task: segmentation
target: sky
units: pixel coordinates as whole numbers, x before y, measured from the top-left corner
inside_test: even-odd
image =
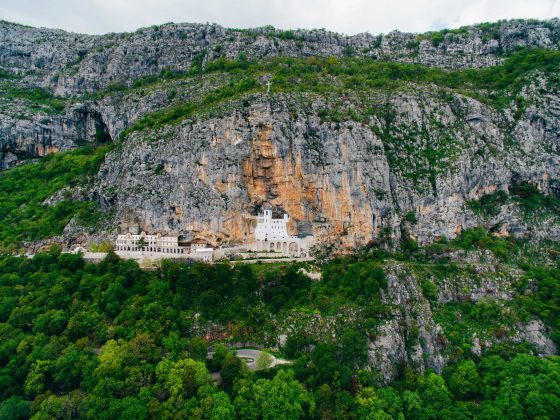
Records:
[[[210,22],[233,28],[246,28],[270,25],[284,29],[311,28],[322,28],[350,35],[367,31],[373,34],[386,33],[396,29],[405,32],[422,32],[503,19],[520,18],[546,19],[560,16],[560,0],[0,0],[0,19],[40,27],[59,28],[74,32],[93,34],[130,31],[143,27],[170,22]]]

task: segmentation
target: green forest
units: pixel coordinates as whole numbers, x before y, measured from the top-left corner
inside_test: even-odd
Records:
[[[445,271],[461,270],[441,261],[442,249],[495,249],[502,263],[515,264],[527,273],[516,286],[523,291],[529,278],[537,280],[539,293],[521,293],[511,307],[527,318],[537,314],[555,328],[555,341],[560,344],[558,319],[560,314],[560,270],[555,265],[548,268],[531,266],[519,251],[521,246],[477,230],[466,233],[453,242],[393,255],[374,247],[357,255],[333,260],[322,265],[323,280],[316,283],[300,272],[301,264],[214,265],[177,263],[165,260],[157,270],[141,270],[135,261],[121,260],[111,252],[100,264],[85,263],[80,255],[61,253],[57,246],[30,259],[7,256],[0,258],[0,418],[197,418],[226,419],[233,418],[268,419],[327,418],[384,419],[403,418],[426,419],[473,418],[480,419],[517,418],[554,419],[560,411],[560,357],[538,358],[529,344],[491,347],[478,357],[462,350],[461,332],[453,333],[457,319],[446,320],[446,311],[463,312],[465,323],[477,325],[499,315],[493,305],[468,302],[461,307],[444,305],[438,316],[449,333],[451,362],[440,375],[430,370],[418,375],[410,366],[401,365],[399,378],[389,385],[381,383],[375,371],[366,370],[366,333],[392,314],[380,298],[387,285],[385,267],[392,262],[423,268],[423,279],[446,276]],[[280,351],[290,364],[254,372],[221,343],[229,341],[262,341],[275,332],[275,320],[294,311],[316,313],[326,316],[340,314],[347,308],[364,311],[362,320],[344,324],[335,340],[316,340],[305,334],[294,333]],[[222,382],[217,385],[211,379],[210,372],[221,372]],[[214,347],[215,356],[207,361],[208,344]],[[430,298],[430,285],[422,284],[425,295]]]

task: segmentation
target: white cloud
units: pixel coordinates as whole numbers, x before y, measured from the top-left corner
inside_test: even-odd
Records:
[[[76,32],[95,34],[135,30],[139,27],[168,22],[215,22],[228,27],[248,28],[270,24],[280,28],[324,28],[348,34],[353,34],[367,31],[374,34],[390,32],[395,29],[410,32],[418,32],[509,18],[535,18],[544,19],[560,16],[560,0],[251,0],[49,0],[0,0],[0,18],[34,26],[56,27]]]

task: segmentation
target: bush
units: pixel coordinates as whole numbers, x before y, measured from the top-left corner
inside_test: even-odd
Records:
[[[430,302],[434,303],[437,301],[438,295],[437,290],[437,286],[432,282],[428,280],[421,282],[421,287],[424,295]]]
[[[476,214],[484,216],[496,216],[500,213],[502,205],[506,204],[509,200],[508,195],[503,191],[498,191],[498,192],[482,196],[479,200],[474,200],[467,203],[470,209]]]

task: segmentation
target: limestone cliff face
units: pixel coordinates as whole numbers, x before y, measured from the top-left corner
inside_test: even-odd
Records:
[[[219,111],[196,115],[191,120],[156,131],[143,131],[128,138],[107,160],[100,173],[98,186],[89,195],[105,207],[115,206],[117,221],[125,228],[136,224],[147,231],[166,231],[188,236],[199,233],[219,241],[240,242],[252,234],[255,214],[264,203],[291,214],[293,233],[310,233],[347,248],[388,237],[396,244],[403,233],[424,244],[442,236],[453,238],[464,229],[483,223],[502,234],[559,238],[559,224],[549,219],[528,225],[516,208],[503,208],[500,214],[482,222],[465,205],[487,193],[507,189],[516,180],[531,181],[549,195],[560,192],[558,158],[560,115],[560,96],[556,84],[537,75],[519,95],[524,105],[513,103],[501,111],[473,98],[413,85],[392,92],[372,91],[361,96],[356,92],[334,99],[332,95],[288,94],[254,95],[222,104]],[[178,104],[196,101],[223,83],[212,74],[149,87],[76,98],[80,94],[118,83],[129,85],[142,76],[157,74],[164,69],[181,72],[221,57],[235,58],[241,53],[257,58],[276,56],[366,56],[452,68],[491,66],[502,61],[503,54],[524,46],[559,49],[560,23],[557,19],[543,22],[509,21],[494,25],[469,27],[431,39],[432,35],[392,33],[378,38],[367,34],[346,37],[323,31],[286,32],[265,28],[239,32],[212,25],[173,24],[143,29],[131,34],[91,36],[0,23],[0,68],[23,76],[15,82],[19,87],[43,86],[57,94],[68,96],[65,111],[29,110],[24,100],[0,105],[0,168],[6,168],[24,158],[35,157],[103,139],[115,138],[145,114]],[[329,120],[329,111],[335,109],[340,117]],[[414,214],[415,223],[405,215]]]
[[[497,189],[507,190],[514,180],[526,180],[537,184],[546,193],[555,193],[560,178],[557,152],[559,137],[556,127],[560,126],[559,97],[550,93],[544,97],[526,92],[534,103],[518,120],[497,112],[477,101],[458,95],[449,103],[423,89],[372,98],[377,111],[366,121],[327,122],[319,118],[320,110],[332,105],[327,98],[310,95],[303,99],[296,95],[250,96],[244,104],[229,104],[222,112],[154,132],[135,134],[116,152],[110,155],[101,170],[95,196],[103,205],[116,207],[116,214],[123,226],[138,225],[146,231],[165,231],[183,235],[203,234],[218,241],[239,242],[252,235],[255,213],[265,203],[288,213],[294,221],[293,232],[309,233],[326,240],[339,242],[343,247],[354,247],[387,235],[397,242],[404,230],[422,244],[443,236],[454,238],[462,229],[479,225],[479,221],[465,203]],[[504,230],[504,234],[527,235],[530,229],[515,209],[507,209],[488,223]],[[559,238],[558,224],[545,221],[531,233],[543,237]],[[416,215],[416,224],[404,220],[409,211]],[[349,107],[358,99],[347,98]]]
[[[239,111],[227,116],[169,128],[158,134],[159,140],[137,138],[126,143],[120,153],[109,157],[100,174],[100,195],[117,207],[118,218],[138,224],[147,231],[164,230],[185,234],[191,231],[225,241],[241,241],[252,234],[251,216],[265,203],[288,213],[298,226],[292,226],[293,233],[312,233],[316,236],[344,237],[347,245],[354,245],[354,241],[368,241],[382,220],[374,215],[369,191],[389,188],[388,177],[389,167],[383,155],[366,159],[355,150],[364,152],[368,144],[382,145],[368,129],[351,124],[337,128],[321,121],[316,115],[303,115],[295,120],[285,108],[286,100],[277,103],[280,109],[272,111],[266,98],[255,98],[257,102],[251,106],[246,115]],[[381,176],[376,181],[363,176],[361,167],[374,165]]]

